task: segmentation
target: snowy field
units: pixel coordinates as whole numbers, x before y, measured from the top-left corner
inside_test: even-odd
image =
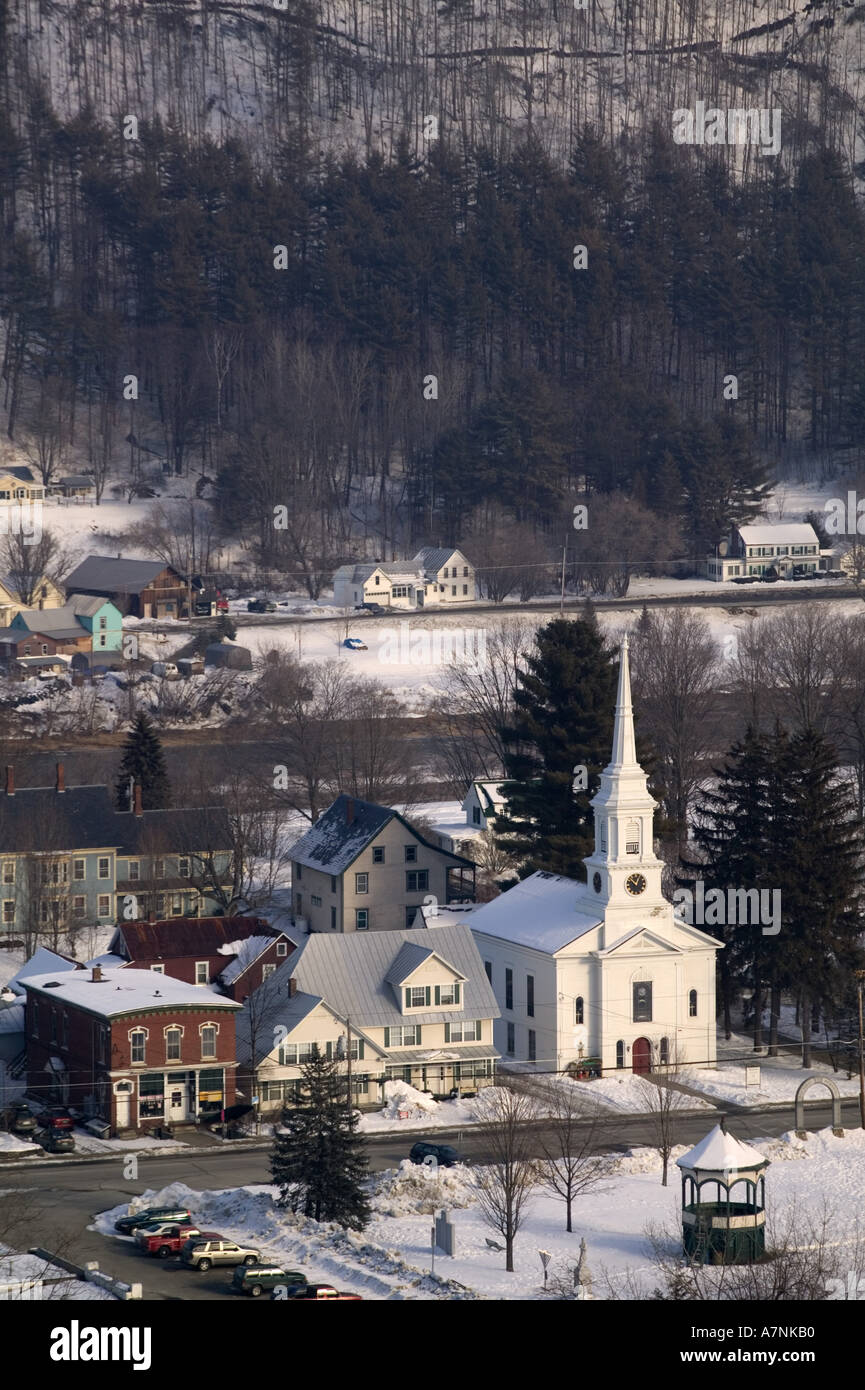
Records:
[[[273,1188],[261,1185],[198,1193],[180,1182],[141,1195],[136,1205],[183,1203],[210,1229],[252,1245],[288,1269],[301,1269],[309,1280],[325,1280],[371,1299],[473,1298],[534,1300],[543,1294],[539,1248],[551,1252],[550,1276],[567,1276],[579,1256],[580,1238],[586,1238],[594,1298],[650,1296],[659,1281],[650,1261],[647,1231],[651,1226],[669,1232],[669,1253],[674,1254],[679,1220],[680,1187],[674,1166],[666,1189],[660,1184],[661,1160],[653,1150],[642,1148],[612,1159],[609,1179],[575,1203],[573,1234],[566,1233],[563,1202],[536,1188],[516,1242],[514,1274],[505,1272],[503,1254],[488,1247],[490,1238],[502,1243],[479,1216],[470,1168],[455,1167],[432,1179],[425,1170],[408,1162],[371,1179],[373,1218],[361,1236],[281,1211],[273,1205]],[[821,1220],[828,1202],[846,1233],[865,1202],[865,1134],[855,1129],[838,1140],[827,1129],[800,1142],[793,1134],[752,1143],[771,1163],[766,1175],[768,1220],[782,1225],[794,1212],[799,1220]],[[457,1232],[454,1258],[436,1254],[436,1278],[430,1278],[430,1220],[432,1212],[446,1208]],[[121,1205],[99,1214],[93,1227],[114,1240],[113,1222],[127,1210]],[[683,1145],[674,1150],[673,1159],[688,1151]]]

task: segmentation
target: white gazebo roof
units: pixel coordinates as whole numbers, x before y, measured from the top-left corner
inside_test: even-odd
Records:
[[[737,1139],[718,1124],[690,1151],[676,1160],[677,1166],[686,1170],[709,1172],[728,1172],[732,1170],[744,1170],[767,1166],[769,1162],[757,1150]]]

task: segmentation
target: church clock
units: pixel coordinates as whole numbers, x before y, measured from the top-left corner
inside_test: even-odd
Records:
[[[635,896],[641,894],[645,889],[647,885],[647,881],[644,875],[640,873],[633,873],[628,876],[625,885],[628,893]]]

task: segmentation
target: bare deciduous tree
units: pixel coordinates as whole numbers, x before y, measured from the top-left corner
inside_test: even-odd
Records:
[[[537,1163],[532,1154],[533,1144],[529,1123],[537,1114],[537,1104],[526,1090],[515,1086],[498,1085],[484,1090],[478,1098],[478,1133],[488,1160],[473,1173],[478,1206],[485,1220],[505,1241],[506,1271],[513,1272],[514,1241],[525,1219],[530,1197],[537,1180]]]

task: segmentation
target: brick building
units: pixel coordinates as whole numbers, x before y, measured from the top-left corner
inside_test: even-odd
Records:
[[[235,1103],[235,1015],[242,1005],[206,986],[197,986],[148,970],[94,967],[32,976],[22,981],[26,992],[26,1029],[28,1064],[28,1091],[39,1098],[70,1105],[109,1124],[113,1135],[146,1134],[157,1129],[195,1124],[201,1116]]]
[[[216,985],[232,998],[242,998],[259,986],[296,947],[284,934],[273,929],[265,919],[252,916],[171,918],[159,921],[123,923],[117,927],[102,965],[119,965],[162,973],[194,985]]]

